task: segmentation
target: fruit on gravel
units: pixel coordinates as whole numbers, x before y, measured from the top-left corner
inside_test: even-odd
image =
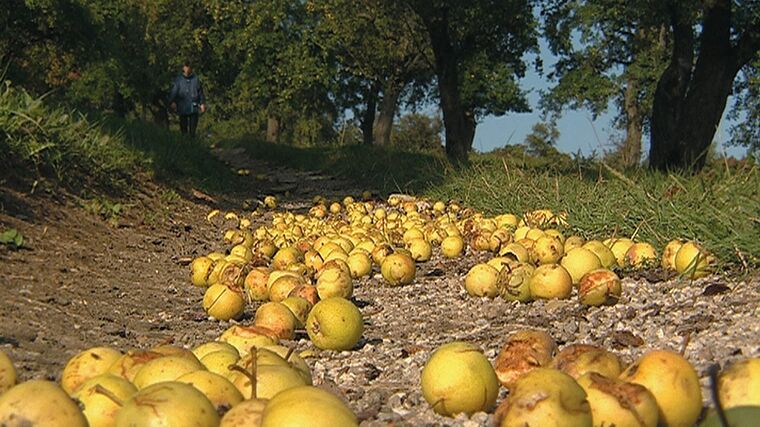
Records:
[[[659,425],[667,427],[692,427],[696,422],[702,409],[702,396],[698,376],[694,368],[682,355],[666,350],[656,350],[648,352],[622,373],[620,377],[623,381],[639,384],[647,388],[655,397],[659,410]]]
[[[557,238],[549,236],[542,236],[536,240],[536,242],[533,248],[535,254],[536,260],[538,264],[555,264],[560,261],[560,260],[564,254],[564,248],[562,242]]]
[[[255,267],[249,271],[244,280],[244,288],[246,293],[251,301],[265,301],[269,299],[268,286],[268,282],[270,271],[267,267]]]
[[[0,349],[0,395],[1,395],[12,387],[16,385],[17,381],[17,373],[15,368],[10,358]]]
[[[628,250],[625,255],[625,263],[624,265],[636,268],[644,268],[655,264],[658,257],[655,249],[651,244],[643,242],[634,243]]]
[[[203,307],[207,314],[215,319],[224,321],[240,317],[243,313],[245,305],[245,301],[242,294],[242,291],[237,288],[219,284],[209,286],[204,295],[203,302]]]
[[[679,249],[683,246],[684,242],[680,240],[676,239],[668,242],[663,251],[661,262],[661,268],[668,270],[676,270],[675,259]]]
[[[512,301],[529,302],[532,298],[530,292],[530,279],[534,272],[535,268],[531,265],[527,263],[518,263],[512,266],[508,265],[499,273],[497,285],[501,297],[508,301]]]
[[[437,413],[448,416],[454,416],[460,413],[470,414],[480,411],[490,411],[495,404],[498,393],[498,381],[493,368],[480,349],[470,343],[455,341],[444,345],[435,350],[426,363],[421,374],[421,385],[424,398]]]
[[[470,296],[494,298],[500,293],[497,286],[499,273],[497,269],[484,263],[474,265],[465,276],[464,287]]]
[[[416,273],[416,266],[413,260],[410,256],[399,252],[388,255],[382,262],[381,267],[381,272],[383,277],[388,284],[392,286],[397,286],[410,284],[414,280]]]
[[[547,368],[536,368],[516,381],[507,398],[499,406],[495,414],[499,427],[551,426],[556,427],[589,427],[593,426],[591,410],[584,390],[573,378],[558,370]]]
[[[320,299],[324,299],[332,297],[350,298],[353,293],[353,285],[350,273],[340,268],[335,267],[333,268],[326,268],[321,271],[317,280],[316,288]]]
[[[696,242],[691,241],[683,244],[676,254],[675,261],[675,268],[678,273],[683,276],[690,279],[696,279],[704,277],[710,274],[716,259]]]
[[[558,369],[564,372],[577,380],[581,376],[587,373],[593,372],[609,378],[617,378],[622,371],[623,366],[620,360],[615,354],[596,346],[585,344],[573,344],[565,347],[555,356],[551,363],[550,367]]]
[[[591,250],[580,247],[569,250],[562,259],[560,264],[567,270],[573,280],[573,284],[578,284],[583,275],[591,271],[601,268],[602,266],[600,259]]]
[[[524,246],[519,243],[510,243],[504,247],[499,250],[499,256],[510,258],[522,263],[526,263],[530,261],[530,256],[528,251]]]
[[[233,325],[222,333],[218,340],[229,343],[237,349],[241,357],[247,355],[253,346],[260,347],[277,344],[279,341],[277,334],[269,328],[254,326],[249,326]]]
[[[718,379],[718,392],[721,405],[725,408],[731,408],[739,406],[760,406],[760,358],[750,358],[736,362],[722,372]]]
[[[351,254],[350,254],[346,262],[349,266],[351,277],[355,279],[361,278],[369,275],[372,269],[372,261],[370,257],[366,253],[360,252],[356,252]]]
[[[108,368],[107,373],[113,374],[121,377],[131,382],[133,382],[136,375],[147,362],[164,356],[158,352],[150,351],[145,351],[131,350],[120,357]]]
[[[211,341],[199,345],[192,349],[192,353],[201,361],[207,355],[219,351],[226,351],[238,356],[238,352],[236,348],[228,343],[217,341]]]
[[[293,339],[298,320],[287,306],[279,302],[269,302],[260,306],[257,310],[254,319],[254,326],[263,327],[269,329],[274,332],[279,339]]]
[[[756,427],[760,418],[760,406],[740,406],[723,410],[729,425],[724,425],[719,416],[715,411],[711,411],[702,423],[700,423],[699,427]]]
[[[224,411],[236,405],[244,400],[242,395],[234,385],[225,377],[221,375],[203,370],[199,370],[184,375],[178,378],[177,381],[191,385],[203,393],[212,404],[219,411]]]
[[[355,416],[342,400],[329,392],[312,386],[300,386],[283,391],[270,400],[264,409],[261,427],[305,426],[314,427],[351,427],[358,426],[358,422]]]
[[[132,397],[137,392],[137,388],[132,384],[123,378],[109,374],[103,374],[89,379],[71,396],[80,403],[83,413],[87,419],[90,427],[109,427],[114,425],[117,412],[121,409],[122,405]]]
[[[165,356],[147,362],[139,371],[135,377],[133,383],[138,389],[142,389],[157,383],[167,381],[172,381],[188,373],[200,370],[205,370],[205,367],[196,359],[195,361],[185,358],[177,356]]]
[[[88,427],[87,420],[75,402],[67,395],[65,391],[54,382],[43,380],[31,380],[15,386],[0,396],[0,425],[12,427],[33,426],[58,427]]]
[[[110,367],[123,355],[118,351],[108,347],[94,347],[83,351],[74,356],[69,360],[64,368],[61,378],[61,383],[62,387],[67,393],[72,394],[82,384],[89,379],[96,376],[107,372]]]
[[[616,258],[613,252],[603,243],[597,240],[590,240],[585,243],[582,247],[589,250],[595,254],[599,258],[603,268],[609,269],[613,267],[617,264]]]
[[[455,258],[461,256],[464,250],[464,241],[461,236],[457,235],[451,235],[444,238],[441,242],[440,249],[443,256],[447,258]]]
[[[287,298],[294,289],[304,284],[304,279],[298,275],[282,275],[272,282],[268,290],[269,300],[275,302],[280,302]]]
[[[154,426],[215,427],[219,425],[219,417],[213,405],[203,394],[191,385],[175,381],[157,383],[138,391],[124,406],[117,414],[115,427]]]
[[[334,297],[322,300],[313,307],[307,319],[306,326],[307,333],[314,345],[321,349],[338,350],[351,350],[359,341],[363,332],[363,318],[358,308],[351,302],[343,298]]]
[[[604,269],[598,269],[585,274],[578,285],[578,294],[580,302],[585,305],[595,306],[616,304],[622,294],[622,286],[621,281],[617,275],[610,270]]]
[[[291,296],[282,301],[282,304],[286,306],[293,314],[297,321],[295,326],[298,328],[303,328],[305,324],[308,314],[313,306],[314,305],[304,298],[296,296]]]
[[[583,388],[587,395],[587,399],[591,408],[593,421],[595,426],[636,427],[656,427],[658,420],[658,410],[657,403],[652,393],[643,386],[625,382],[615,378],[609,378],[591,371],[577,379],[578,384]]]
[[[412,259],[417,262],[425,262],[431,259],[432,253],[432,247],[430,243],[423,238],[415,238],[407,241],[407,249],[410,251]]]
[[[268,401],[263,399],[249,399],[241,402],[225,413],[221,420],[219,427],[260,427],[263,413]]]
[[[572,278],[565,268],[557,264],[543,264],[536,268],[529,281],[530,294],[533,299],[566,299],[571,296],[573,287]]]
[[[289,297],[298,297],[306,299],[312,306],[318,302],[319,298],[318,291],[316,287],[312,285],[301,285],[291,291]]]
[[[499,382],[509,390],[519,378],[534,369],[547,366],[551,363],[553,356],[557,349],[556,343],[546,332],[535,330],[520,330],[510,335],[494,362],[495,369]]]
[[[205,256],[194,258],[190,265],[191,271],[191,283],[195,286],[200,287],[204,287],[208,286],[208,277],[214,265],[214,261]]]
[[[625,266],[625,256],[629,249],[634,243],[632,239],[626,238],[615,238],[611,239],[608,239],[605,243],[610,249],[614,255],[616,260],[616,263],[621,266]]]

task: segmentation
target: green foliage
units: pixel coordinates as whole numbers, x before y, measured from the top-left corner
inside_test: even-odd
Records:
[[[416,113],[409,113],[401,116],[397,123],[394,126],[392,143],[404,150],[441,151],[442,147],[441,135],[443,131],[443,124],[439,114],[434,116]]]
[[[122,191],[127,188],[130,174],[135,170],[137,158],[134,152],[122,142],[121,135],[105,132],[100,123],[90,121],[77,111],[50,107],[40,98],[35,98],[25,91],[17,89],[6,83],[0,90],[0,164],[3,175],[32,178],[51,178],[69,188],[78,189],[89,187],[105,191]]]
[[[15,250],[19,249],[23,246],[24,242],[24,238],[22,234],[17,230],[13,228],[6,230],[0,234],[0,244],[4,245],[10,248]]]
[[[85,211],[97,216],[106,221],[112,226],[118,226],[118,221],[123,212],[124,208],[122,204],[117,202],[113,202],[105,198],[100,197],[96,197],[82,202],[82,206]]]
[[[557,151],[555,147],[560,134],[555,125],[551,123],[546,123],[538,122],[533,125],[531,133],[526,136],[525,143],[528,153],[534,156],[545,157],[557,153]]]

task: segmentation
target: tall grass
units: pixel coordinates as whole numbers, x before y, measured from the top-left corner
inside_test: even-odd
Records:
[[[694,239],[702,242],[728,263],[755,268],[760,266],[760,172],[757,166],[734,168],[715,166],[699,175],[664,174],[641,170],[624,174],[593,160],[564,158],[561,162],[548,162],[542,158],[534,158],[517,149],[502,150],[501,154],[474,154],[468,167],[454,169],[439,154],[407,153],[400,149],[359,146],[316,148],[302,148],[246,141],[229,141],[244,147],[253,155],[264,160],[300,169],[315,170],[336,174],[362,187],[387,192],[402,190],[441,200],[456,199],[490,214],[509,212],[519,214],[541,208],[568,212],[571,227],[567,232],[580,234],[588,238],[604,238],[612,236],[633,236],[662,248],[671,238]]]
[[[207,146],[199,140],[191,140],[167,129],[139,121],[132,121],[105,116],[86,116],[78,111],[48,104],[44,98],[32,96],[24,90],[13,87],[6,83],[0,90],[0,179],[46,179],[75,192],[101,192],[116,195],[125,194],[133,190],[137,174],[146,173],[158,181],[174,187],[193,186],[203,190],[220,192],[234,190],[239,178],[224,164],[212,156]]]

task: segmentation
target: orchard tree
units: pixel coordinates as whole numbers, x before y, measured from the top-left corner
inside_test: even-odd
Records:
[[[681,169],[698,170],[704,166],[707,154],[738,73],[754,59],[760,49],[760,3],[756,0],[739,1],[725,0],[705,0],[701,2],[689,2],[670,0],[650,7],[653,11],[657,10],[665,18],[673,40],[667,67],[659,79],[654,97],[651,130],[650,167],[659,170]]]
[[[542,96],[541,105],[544,112],[556,116],[566,107],[573,109],[587,109],[596,117],[607,110],[612,100],[617,109],[616,126],[625,131],[625,138],[619,149],[619,155],[624,167],[638,166],[641,158],[642,133],[648,127],[657,80],[666,65],[668,43],[665,28],[659,20],[637,2],[624,2],[609,0],[594,0],[582,1],[554,0],[544,4],[542,11],[544,33],[551,51],[558,59],[548,77],[558,82]]]
[[[430,67],[426,59],[427,39],[420,22],[397,4],[381,0],[312,0],[307,3],[307,8],[317,16],[317,36],[323,48],[335,55],[342,78],[343,90],[350,95],[345,97],[348,107],[361,105],[362,109],[354,108],[355,114],[359,118],[364,144],[386,145],[390,143],[393,123],[404,87],[413,82],[423,82],[429,79]]]
[[[407,7],[409,12],[415,14],[422,23],[429,40],[437,82],[439,99],[444,121],[446,154],[456,162],[466,162],[471,148],[478,119],[488,114],[503,115],[510,111],[525,111],[529,108],[516,80],[524,75],[526,66],[524,60],[525,53],[536,50],[535,20],[532,11],[532,3],[527,0],[477,0],[465,2],[453,0],[396,0]]]

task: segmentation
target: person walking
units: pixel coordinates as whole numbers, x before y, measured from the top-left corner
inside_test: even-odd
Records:
[[[194,138],[200,113],[204,113],[206,110],[205,98],[200,80],[194,73],[190,62],[187,61],[183,63],[182,73],[177,76],[174,81],[169,96],[169,101],[172,109],[179,114],[180,128],[182,134],[188,134]]]

